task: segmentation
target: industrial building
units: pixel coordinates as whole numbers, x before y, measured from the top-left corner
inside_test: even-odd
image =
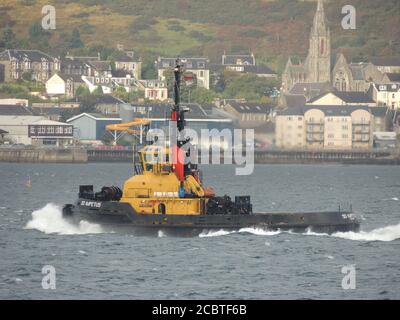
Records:
[[[82,113],[67,120],[67,123],[73,126],[74,138],[83,141],[97,141],[102,140],[103,136],[106,131],[106,125],[112,124],[121,123],[121,119],[115,116],[113,117],[108,117],[102,114],[98,113]]]

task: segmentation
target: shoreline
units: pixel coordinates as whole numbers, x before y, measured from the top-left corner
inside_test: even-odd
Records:
[[[256,150],[254,153],[254,164],[303,164],[307,165],[318,164],[370,165],[400,165],[400,154],[385,150],[381,151],[377,150],[368,151],[352,150],[324,150],[320,151],[314,150]],[[11,163],[119,163],[132,163],[133,159],[132,150],[110,150],[94,149],[72,148],[68,149],[56,148],[0,148],[0,162]],[[227,164],[235,163],[233,157],[226,160]],[[223,152],[219,161],[224,165],[225,160]]]

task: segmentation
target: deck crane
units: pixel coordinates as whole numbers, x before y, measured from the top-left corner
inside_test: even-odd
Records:
[[[149,125],[151,121],[151,120],[144,118],[136,118],[132,121],[127,123],[113,124],[111,124],[106,126],[106,130],[112,135],[114,139],[113,144],[116,145],[119,139],[121,139],[126,133],[139,137],[140,144],[142,144],[143,134],[145,130],[145,127]],[[139,129],[133,129],[133,127],[139,127]]]

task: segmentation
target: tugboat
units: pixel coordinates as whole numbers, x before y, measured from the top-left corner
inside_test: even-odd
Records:
[[[359,222],[351,211],[313,212],[286,212],[254,213],[249,195],[235,197],[233,201],[229,196],[216,196],[214,190],[203,185],[200,171],[195,163],[182,160],[182,153],[188,154],[184,147],[190,139],[177,139],[163,148],[153,145],[148,145],[138,151],[137,155],[139,160],[135,165],[135,174],[125,182],[122,190],[118,187],[104,187],[98,192],[94,191],[93,185],[80,185],[79,190],[79,198],[75,204],[68,204],[63,207],[63,216],[76,222],[83,220],[94,222],[113,228],[124,227],[146,230],[172,232],[187,231],[191,234],[198,234],[212,230],[239,230],[243,228],[257,228],[271,230],[290,230],[302,232],[310,228],[316,232],[332,233],[336,232],[357,231],[359,227]],[[180,86],[182,75],[182,68],[178,59],[174,71],[174,104],[171,111],[169,123],[177,128],[178,135],[182,133],[185,127],[185,109],[180,108]],[[162,158],[163,153],[168,156]]]

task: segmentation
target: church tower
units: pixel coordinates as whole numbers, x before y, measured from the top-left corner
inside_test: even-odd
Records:
[[[313,25],[310,36],[310,44],[309,53],[306,62],[307,82],[322,83],[331,81],[331,47],[330,30],[328,26],[324,10],[323,0],[318,0],[317,12],[314,17]]]

